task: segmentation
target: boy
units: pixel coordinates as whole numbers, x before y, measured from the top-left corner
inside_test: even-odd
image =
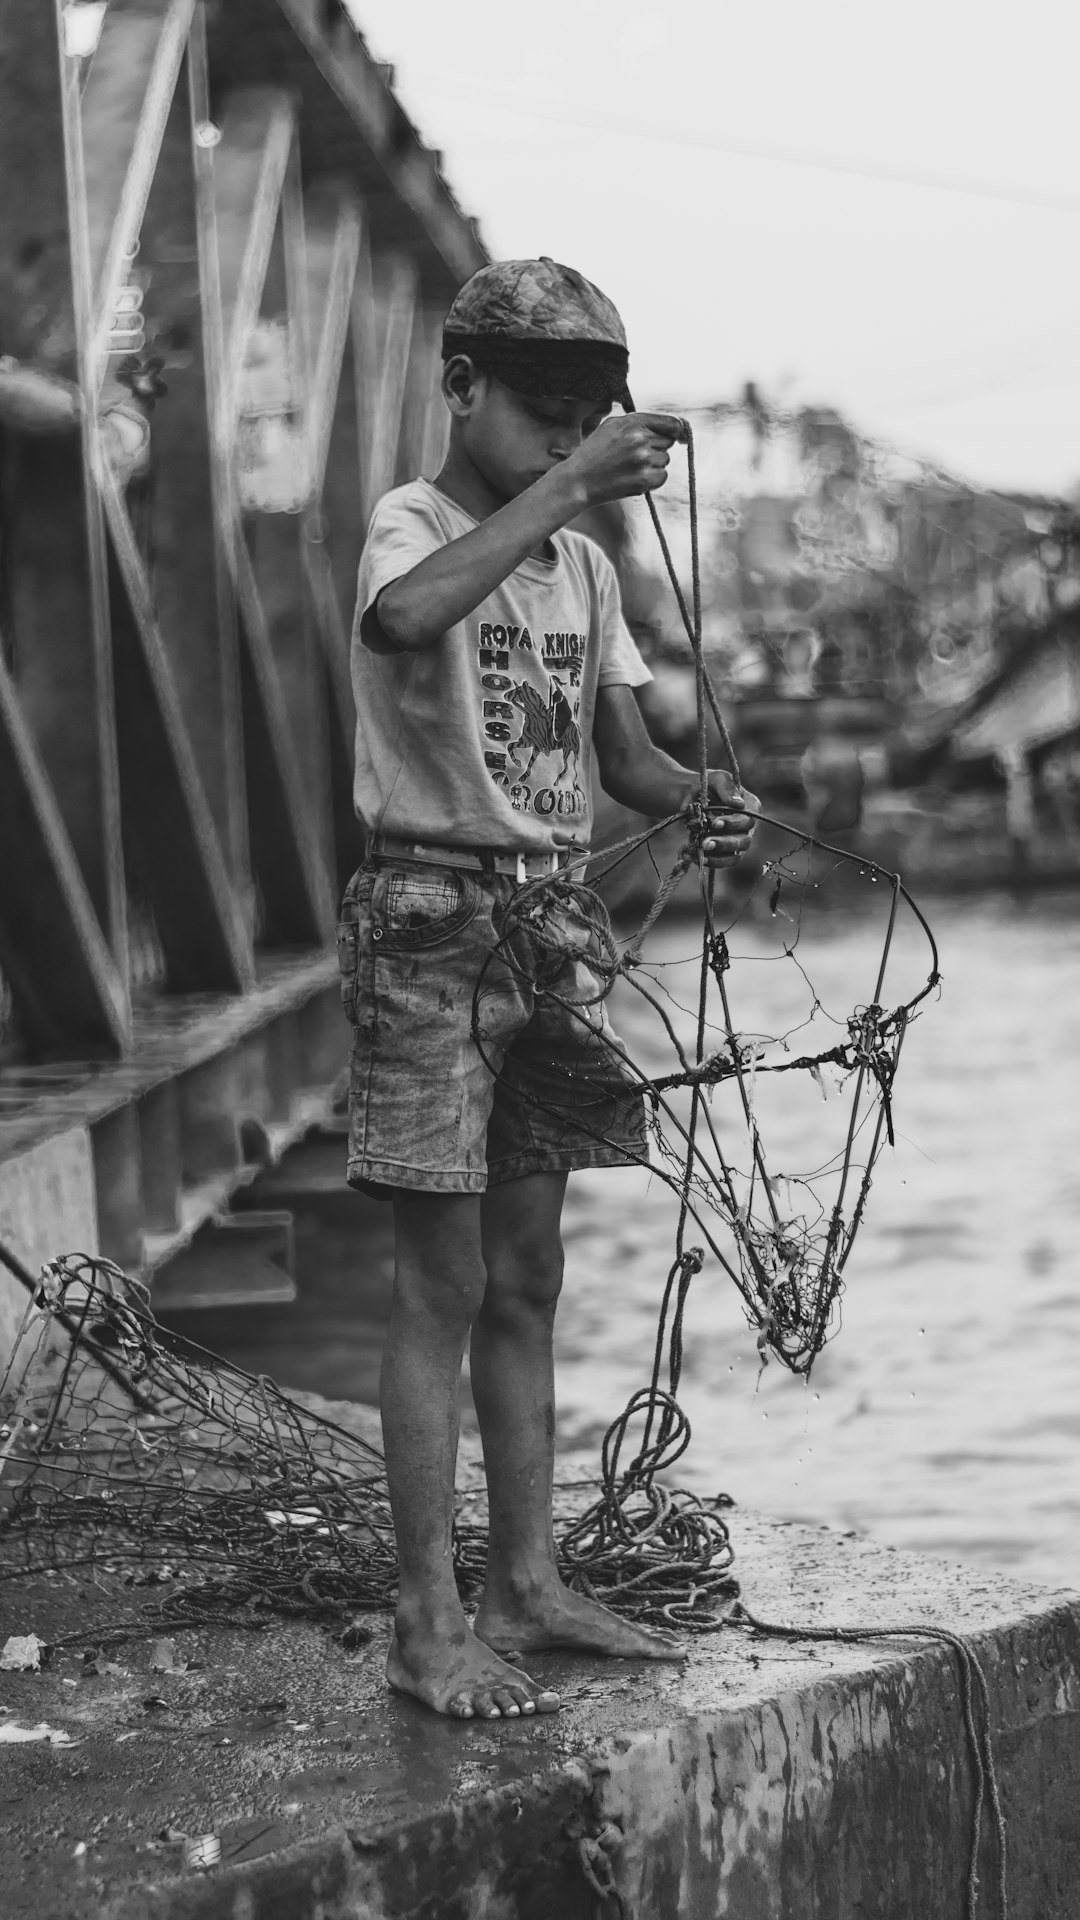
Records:
[[[582,276],[545,258],[486,266],[462,288],[445,322],[443,393],[452,418],[449,454],[435,482],[419,479],[386,495],[374,512],[361,567],[352,659],[357,711],[356,807],[368,833],[368,858],[346,891],[342,928],[345,1003],[354,1027],[348,1180],[394,1200],[396,1285],[380,1383],[385,1453],[400,1565],[399,1601],[387,1668],[389,1684],[456,1718],[549,1712],[560,1704],[515,1662],[555,1646],[624,1657],[681,1658],[675,1636],[640,1629],[563,1586],[556,1566],[551,1517],[554,1435],[552,1330],[563,1265],[558,1226],[568,1170],[646,1159],[642,1096],[607,1040],[601,951],[611,935],[601,901],[559,870],[589,845],[591,754],[607,793],[635,810],[663,818],[696,796],[697,778],[650,743],[632,692],[650,677],[622,619],[613,568],[593,541],[562,529],[588,506],[659,488],[682,423],[662,414],[605,418],[627,382],[626,335],[613,305]],[[487,1580],[473,1627],[467,1624],[452,1575],[451,1534],[460,1365],[470,1335],[472,1380],[491,1502]],[[747,814],[717,815],[705,857],[730,861],[750,843]],[[512,903],[525,884],[545,927],[544,990],[532,975],[537,949]],[[753,807],[720,773],[711,777],[717,799]]]

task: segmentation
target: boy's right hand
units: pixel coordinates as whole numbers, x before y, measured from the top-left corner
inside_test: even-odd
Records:
[[[605,420],[563,463],[561,473],[579,488],[586,507],[650,492],[664,485],[669,462],[668,448],[676,441],[686,439],[685,422],[676,416],[660,413],[635,412]]]

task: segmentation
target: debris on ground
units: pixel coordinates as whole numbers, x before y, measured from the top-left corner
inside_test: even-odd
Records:
[[[193,1838],[185,1842],[184,1853],[185,1864],[190,1868],[206,1870],[219,1864],[221,1860],[221,1842],[218,1836],[211,1834]]]
[[[154,1641],[151,1648],[150,1663],[152,1670],[172,1674],[182,1674],[187,1672],[190,1664],[187,1658],[177,1655],[174,1641],[170,1638],[159,1638]]]
[[[0,1723],[0,1743],[9,1744],[24,1743],[36,1741],[46,1742],[55,1746],[70,1746],[78,1744],[66,1730],[53,1727],[44,1722],[29,1728],[20,1726],[14,1721]]]
[[[34,1633],[23,1636],[10,1636],[0,1651],[0,1671],[40,1671],[43,1658],[47,1653],[47,1644]]]

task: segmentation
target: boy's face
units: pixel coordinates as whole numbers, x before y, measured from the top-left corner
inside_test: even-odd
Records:
[[[577,449],[610,412],[610,405],[571,398],[534,398],[512,390],[461,356],[446,365],[442,389],[452,417],[452,444],[465,454],[490,488],[502,501],[512,500]]]

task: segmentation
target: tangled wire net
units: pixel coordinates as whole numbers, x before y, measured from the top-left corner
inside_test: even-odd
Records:
[[[24,1318],[0,1393],[0,1579],[50,1569],[117,1577],[120,1586],[154,1588],[151,1611],[163,1621],[253,1618],[268,1610],[317,1614],[385,1604],[395,1581],[396,1554],[383,1465],[377,1449],[301,1407],[265,1377],[255,1379],[156,1325],[146,1288],[108,1261],[72,1254],[48,1265]]]
[[[647,1099],[651,1151],[640,1158],[680,1199],[675,1258],[682,1259],[690,1220],[736,1287],[757,1330],[760,1357],[773,1356],[794,1373],[808,1375],[834,1324],[834,1313],[881,1151],[895,1140],[892,1095],[901,1049],[916,1009],[938,983],[937,956],[928,927],[897,878],[863,859],[853,862],[856,878],[890,887],[887,925],[868,998],[848,1011],[832,1011],[810,983],[804,956],[806,897],[818,891],[824,847],[807,836],[794,836],[735,903],[726,926],[719,925],[710,878],[703,880],[704,931],[692,1005],[686,1004],[688,962],[642,957],[640,931],[619,944],[589,924],[580,886],[566,875],[519,890],[474,995],[474,1038],[494,1073],[499,1067],[484,1009],[507,971],[544,1003],[557,1005],[582,1032],[581,1060],[563,1063],[581,1131],[598,1146],[623,1147],[603,1130],[603,1097],[591,1114],[586,1061],[610,987],[622,982],[638,998],[636,1009],[622,994],[621,1017],[632,1023],[638,1043],[633,1054],[608,1030],[602,1041]],[[790,1024],[778,1033],[736,1022],[737,1001],[728,980],[734,961],[758,962],[788,960],[798,993],[777,993],[791,1012]],[[886,975],[900,903],[906,902],[926,938],[931,971],[915,993],[891,1006],[883,1003]],[[781,1174],[770,1138],[778,1133],[789,1169],[793,1126],[782,1127],[784,1110],[804,1114],[807,1091],[820,1112],[802,1131],[814,1140],[816,1165]],[[697,808],[681,821],[688,835],[661,887],[686,871],[708,824]],[[582,933],[575,959],[596,984],[585,996],[568,977],[566,931],[576,922]],[[666,822],[616,849],[605,871],[672,824]],[[520,1086],[515,1092],[552,1115],[565,1110],[567,1096],[546,1101]],[[641,1063],[673,1050],[678,1064],[664,1073]],[[769,888],[768,923],[761,910],[763,889]],[[747,934],[743,951],[735,947],[740,927]],[[853,859],[836,848],[836,864]]]
[[[681,813],[515,893],[474,993],[473,1036],[494,1073],[500,1068],[486,1036],[485,1003],[507,971],[580,1024],[583,1050],[594,1047],[605,998],[618,986],[623,1018],[648,1011],[636,1057],[604,1026],[604,1043],[647,1099],[651,1148],[639,1156],[679,1199],[674,1251],[661,1302],[651,1376],[606,1433],[597,1479],[562,1488],[557,1548],[569,1584],[636,1618],[693,1631],[715,1631],[739,1600],[723,1494],[707,1500],[663,1480],[688,1448],[691,1427],[679,1403],[687,1296],[709,1253],[739,1289],[764,1365],[770,1355],[805,1377],[829,1335],[880,1151],[893,1140],[892,1091],[907,1027],[940,978],[932,933],[896,874],[762,814],[769,856],[721,914],[702,844],[709,833],[708,719],[711,712],[737,781],[738,767],[703,657],[693,440],[688,434],[693,591],[687,607],[651,497],[648,502],[695,658],[699,793]],[[88,1568],[156,1589],[151,1611],[158,1620],[259,1624],[269,1610],[330,1615],[393,1604],[397,1566],[384,1466],[378,1450],[278,1390],[156,1325],[145,1289],[108,1262],[74,1254],[51,1263],[36,1288],[0,1394],[0,1580],[47,1568]],[[840,873],[888,895],[884,931],[865,1001],[834,1012],[810,982],[806,961],[807,903]],[[617,942],[597,917],[582,881],[617,883],[622,864],[644,850],[654,859],[656,894],[636,933]],[[752,1012],[741,1022],[730,972],[772,955],[805,990],[778,1033],[759,1031]],[[807,1171],[779,1173],[770,1140],[796,1102],[795,1084],[818,1101],[831,1089],[832,1138]],[[689,962],[645,954],[651,932],[693,868],[701,875],[701,954]],[[887,1005],[887,976],[902,906],[926,944],[927,974],[914,992]],[[459,1584],[467,1595],[483,1580],[485,1530],[459,1517],[454,1547]],[[590,1109],[589,1080],[566,1060],[578,1130],[609,1148],[603,1102]],[[567,1088],[559,1088],[550,1110],[566,1113]],[[704,1245],[687,1245],[692,1222]],[[668,845],[666,872],[654,855]]]
[[[676,1070],[650,1073],[608,1032],[603,1041],[646,1094],[652,1115],[653,1167],[681,1200],[674,1261],[683,1260],[687,1225],[692,1218],[719,1264],[734,1282],[757,1329],[762,1360],[771,1353],[794,1373],[808,1374],[826,1339],[882,1147],[895,1142],[891,1094],[909,1022],[940,981],[937,949],[929,925],[898,876],[864,857],[761,813],[771,855],[730,901],[725,925],[716,904],[715,875],[702,853],[717,806],[709,791],[708,728],[711,715],[737,784],[740,771],[704,656],[693,435],[687,428],[693,602],[687,606],[651,495],[647,501],[693,653],[697,696],[697,798],[681,812],[516,893],[474,994],[473,1037],[494,1073],[500,1068],[487,1044],[486,1002],[507,972],[581,1025],[583,1054],[599,1023],[599,1008],[617,981],[626,982],[653,1013],[653,1035],[641,1041],[655,1057],[674,1049]],[[866,999],[841,1013],[829,1011],[801,956],[808,902],[836,876],[889,897],[883,933]],[[780,1174],[767,1151],[762,1111],[773,1076],[797,1074],[824,1100],[833,1088],[833,1142],[806,1173]],[[653,859],[658,885],[642,924],[619,944],[591,922],[580,884],[587,866],[591,886],[610,884],[622,864],[676,829],[681,841],[663,873]],[[733,961],[771,958],[790,961],[805,988],[805,1003],[781,1031],[759,1031],[738,1021],[729,975]],[[683,965],[645,957],[646,940],[686,877],[698,869],[704,922],[693,1004],[681,1001]],[[926,973],[907,996],[887,1006],[886,987],[901,907],[924,943]],[[581,928],[576,945],[594,986],[583,994],[568,956],[566,928]],[[573,1100],[596,1144],[615,1145],[590,1119],[580,1083]],[[744,953],[733,949],[741,931],[748,941]],[[711,1096],[726,1093],[723,1116]]]
[[[283,1393],[269,1377],[253,1377],[155,1323],[146,1288],[108,1261],[76,1253],[49,1263],[29,1303],[0,1390],[0,1584],[29,1574],[62,1571],[87,1577],[107,1598],[110,1629],[118,1634],[157,1625],[262,1626],[272,1614],[338,1618],[395,1604],[397,1564],[384,1462],[378,1448]],[[684,1523],[681,1564],[663,1547],[664,1500],[655,1512],[632,1521],[638,1564],[628,1572],[625,1553],[600,1550],[571,1526],[559,1549],[565,1577],[625,1612],[672,1623],[697,1615],[704,1595],[717,1590],[732,1553],[723,1522],[703,1504],[710,1525],[706,1552]],[[464,1597],[475,1595],[484,1580],[486,1529],[459,1517],[454,1534],[455,1572]],[[570,1514],[581,1506],[573,1487],[563,1497]],[[104,1637],[96,1618],[84,1637]]]

